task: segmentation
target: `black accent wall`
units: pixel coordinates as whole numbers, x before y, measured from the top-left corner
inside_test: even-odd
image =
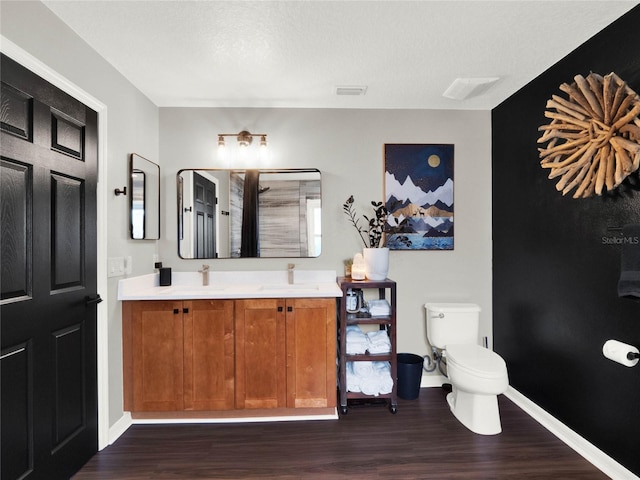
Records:
[[[546,101],[554,94],[566,97],[558,88],[563,82],[572,83],[576,74],[616,72],[635,92],[640,92],[640,10],[637,6],[531,82],[492,111],[492,180],[494,349],[506,359],[511,386],[635,474],[640,476],[640,365],[631,368],[612,362],[602,355],[602,346],[607,339],[617,339],[640,347],[640,302],[617,297],[617,284],[620,273],[621,244],[615,243],[621,234],[609,229],[640,221],[640,177],[637,172],[631,175],[615,193],[576,200],[555,190],[555,183],[560,179],[549,180],[540,165],[537,148],[538,127],[549,122],[544,116]]]

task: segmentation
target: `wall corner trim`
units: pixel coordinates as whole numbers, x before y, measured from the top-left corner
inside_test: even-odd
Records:
[[[512,387],[510,385],[504,395],[558,438],[608,476],[613,479],[617,479],[640,480],[640,478],[620,464],[582,437]]]

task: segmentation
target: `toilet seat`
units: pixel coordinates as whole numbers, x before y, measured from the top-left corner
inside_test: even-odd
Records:
[[[491,379],[501,378],[507,374],[506,364],[502,358],[496,353],[488,349],[478,345],[459,344],[455,345],[447,345],[445,351],[446,352],[447,364],[476,377]]]

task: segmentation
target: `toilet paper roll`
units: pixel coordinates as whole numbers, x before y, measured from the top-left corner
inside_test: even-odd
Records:
[[[630,359],[627,357],[628,353],[638,353],[639,351],[636,347],[614,340],[607,340],[603,346],[603,353],[606,358],[631,368],[640,362],[638,358]]]

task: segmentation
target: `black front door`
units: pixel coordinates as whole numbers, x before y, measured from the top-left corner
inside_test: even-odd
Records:
[[[0,243],[1,247],[0,307],[1,311],[1,476],[3,480],[24,479],[69,479],[97,450],[97,380],[96,325],[96,209],[97,143],[97,113],[3,55],[1,59],[0,207],[1,219]]]

